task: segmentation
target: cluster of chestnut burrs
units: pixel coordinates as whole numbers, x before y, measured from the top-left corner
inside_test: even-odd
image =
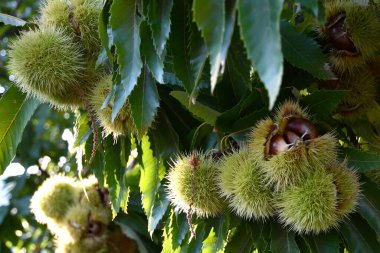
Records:
[[[310,117],[297,103],[289,101],[281,105],[273,118],[268,118],[261,121],[253,128],[248,144],[218,160],[199,152],[194,152],[189,155],[180,155],[175,161],[167,177],[169,182],[168,189],[170,200],[177,210],[192,213],[202,217],[215,216],[224,211],[227,205],[237,215],[247,219],[258,219],[265,220],[270,217],[277,217],[279,222],[300,233],[317,233],[328,230],[334,227],[355,208],[360,189],[358,179],[355,173],[347,167],[345,162],[339,162],[337,158],[337,140],[332,133],[319,134],[315,125],[311,122]],[[196,157],[198,162],[195,169],[191,162]]]
[[[46,224],[48,228],[55,236],[56,247],[55,252],[64,253],[88,253],[104,251],[107,252],[117,252],[132,253],[136,251],[136,246],[135,242],[123,235],[119,228],[113,228],[111,223],[112,217],[108,189],[99,187],[96,177],[90,177],[79,182],[69,176],[58,175],[46,179],[34,194],[31,200],[31,210],[39,223]]]

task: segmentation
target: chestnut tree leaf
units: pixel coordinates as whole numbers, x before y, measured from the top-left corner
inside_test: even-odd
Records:
[[[187,13],[190,11],[190,3],[185,0],[175,0],[172,13],[172,20],[177,21],[172,23],[172,28],[170,35],[169,42],[173,63],[173,70],[176,76],[181,82],[187,93],[195,96],[196,91],[201,79],[202,74],[207,58],[207,49],[199,31],[195,28],[195,24],[193,24]]]
[[[156,51],[156,50],[153,44],[151,32],[147,23],[147,22],[143,21],[140,28],[141,38],[144,43],[141,44],[141,50],[142,56],[145,60],[146,64],[147,64],[150,71],[153,75],[156,80],[160,83],[163,83],[164,65],[162,58]]]
[[[89,125],[89,122],[88,117],[86,113],[81,113],[78,109],[76,112],[76,118],[74,128],[74,143],[73,148],[75,148],[81,145],[86,142],[90,135],[91,135],[92,131]]]
[[[324,55],[321,49],[317,43],[306,35],[297,31],[290,23],[285,21],[281,21],[281,33],[282,49],[284,56],[287,61],[294,66],[302,69],[308,72],[317,78],[325,80],[332,79],[335,75],[328,69],[326,69],[326,60]]]
[[[253,252],[255,248],[253,244],[251,228],[244,222],[243,222],[237,227],[236,232],[228,242],[225,248],[225,253],[240,253]]]
[[[190,101],[190,97],[185,93],[187,92],[177,91],[173,91],[169,94],[175,98],[192,113],[195,117],[199,118],[208,124],[212,126],[214,126],[217,118],[220,114],[219,112],[199,102],[195,102],[195,104],[194,104]]]
[[[213,92],[221,69],[224,62],[222,62],[222,54],[224,33],[225,23],[225,1],[221,0],[210,0],[206,1],[200,0],[193,0],[193,17],[198,26],[201,31],[203,37],[207,46],[210,59],[210,63],[211,67],[210,71],[211,79],[211,91]]]
[[[122,207],[122,203],[124,203],[127,201],[123,198],[127,196],[127,190],[124,183],[124,178],[125,174],[122,166],[120,157],[121,153],[121,146],[120,142],[115,143],[112,135],[105,138],[104,143],[105,171],[107,183],[111,198],[112,202],[112,209],[113,217],[116,217],[116,215]]]
[[[148,8],[148,21],[152,32],[153,42],[157,52],[158,56],[161,57],[166,45],[167,39],[168,41],[171,25],[170,15],[173,7],[173,0],[158,0],[154,1],[150,1]]]
[[[133,119],[138,131],[141,137],[151,125],[154,119],[157,112],[157,108],[159,107],[159,96],[157,90],[156,84],[150,72],[147,67],[144,67],[142,75],[139,77],[137,86],[135,87],[130,96],[129,101],[131,107]]]
[[[280,22],[280,18],[283,2],[282,0],[238,0],[239,21],[240,29],[242,39],[246,48],[248,57],[252,63],[254,68],[258,73],[265,86],[268,91],[269,97],[269,107],[272,108],[279,93],[283,74],[283,55],[281,49]]]
[[[284,229],[281,225],[276,222],[271,222],[271,239],[270,248],[272,253],[299,253],[300,251],[295,240],[295,232]]]
[[[358,206],[357,210],[363,218],[367,220],[368,224],[373,228],[379,238],[380,234],[380,201],[378,197],[380,193],[380,191],[376,183],[372,182],[368,178],[362,177],[364,182],[361,186],[363,193],[358,202]]]
[[[165,168],[162,161],[154,153],[152,149],[151,143],[148,135],[144,135],[141,141],[142,149],[142,165],[140,181],[139,185],[142,196],[142,203],[145,214],[150,218],[156,197],[160,184],[160,182],[163,177],[165,172]]]
[[[110,11],[111,14],[110,19],[110,23],[112,30],[113,42],[116,48],[117,62],[119,66],[118,71],[122,80],[117,86],[114,105],[112,112],[112,120],[114,120],[130,94],[137,83],[137,80],[140,75],[143,64],[142,63],[140,55],[140,39],[139,30],[141,19],[137,14],[137,0],[113,0]]]
[[[161,185],[158,190],[157,192],[155,201],[150,215],[148,218],[148,230],[150,234],[152,238],[153,233],[157,227],[158,224],[162,218],[164,216],[169,205],[169,199],[165,190],[165,186]]]
[[[0,22],[4,23],[5,25],[18,26],[23,26],[28,23],[27,22],[17,17],[2,13],[0,13]]]
[[[170,220],[171,235],[172,245],[172,250],[174,250],[178,248],[182,243],[186,236],[189,232],[189,227],[187,219],[186,214],[182,213],[173,213]]]
[[[380,249],[380,245],[374,232],[364,219],[360,215],[355,213],[350,215],[350,219],[346,219],[345,221],[341,223],[339,229],[345,241],[345,245],[349,253],[350,252],[356,252],[375,253]]]
[[[211,225],[211,229],[207,237],[203,242],[203,246],[202,253],[216,253],[221,251],[224,247],[227,242],[228,231],[229,229],[230,221],[228,216],[224,214],[222,214],[217,218],[208,220],[206,225]]]
[[[110,49],[110,45],[112,42],[112,37],[110,38],[111,35],[108,33],[109,29],[110,9],[112,2],[111,0],[107,0],[105,3],[99,16],[99,37],[101,41],[105,51],[109,59],[112,60],[113,56]]]
[[[344,97],[347,95],[348,90],[317,90],[306,96],[301,99],[300,102],[307,107],[312,115],[322,118],[326,118],[326,116],[330,116],[335,110]]]
[[[312,252],[320,252],[339,253],[340,251],[340,239],[337,232],[333,230],[327,233],[320,233],[317,235],[310,235],[304,236],[304,238],[310,248]]]
[[[38,100],[32,97],[28,97],[17,88],[15,86],[11,86],[2,96],[0,99],[0,113],[1,117],[0,124],[0,172],[1,174],[13,159],[16,153],[17,146],[21,141],[24,129],[37,108],[41,104]]]
[[[340,148],[343,160],[345,158],[349,159],[348,160],[348,165],[358,171],[363,173],[367,171],[374,170],[376,170],[380,168],[380,155],[377,153],[372,152],[368,151],[365,151],[353,148],[342,148],[344,147]]]

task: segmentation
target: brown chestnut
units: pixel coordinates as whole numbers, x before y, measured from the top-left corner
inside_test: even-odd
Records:
[[[318,137],[318,133],[316,128],[309,120],[301,118],[290,118],[286,126],[285,131],[290,131],[294,133],[304,140],[309,140]]]
[[[354,44],[351,39],[347,33],[346,24],[346,18],[345,14],[339,14],[331,24],[326,25],[327,34],[332,45],[336,50],[342,50],[347,51],[351,53],[357,53],[357,50]]]
[[[302,139],[300,138],[302,137],[293,132],[288,130],[286,130],[283,135],[283,137],[287,144],[295,144],[298,140]]]
[[[270,140],[269,152],[269,156],[272,156],[277,155],[277,154],[288,150],[289,146],[281,135],[275,134]]]

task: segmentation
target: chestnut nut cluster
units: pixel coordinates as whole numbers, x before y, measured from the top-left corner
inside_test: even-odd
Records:
[[[292,117],[287,120],[285,128],[282,134],[280,133],[277,125],[275,125],[275,128],[271,134],[272,136],[267,140],[265,154],[267,158],[276,155],[281,152],[287,151],[300,143],[307,144],[310,140],[316,138],[318,135],[317,129],[315,127],[309,120],[295,117]]]

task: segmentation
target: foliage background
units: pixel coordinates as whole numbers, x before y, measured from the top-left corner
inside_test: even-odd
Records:
[[[138,241],[140,252],[220,252],[250,252],[256,249],[260,252],[298,252],[342,252],[345,248],[352,252],[376,252],[380,247],[378,240],[380,233],[380,204],[376,196],[380,196],[379,186],[362,176],[364,197],[356,213],[337,230],[316,236],[301,236],[283,229],[274,219],[265,223],[242,220],[227,211],[218,218],[202,220],[193,217],[197,237],[191,237],[185,214],[176,214],[170,206],[164,190],[165,181],[164,174],[173,155],[197,149],[212,152],[221,152],[245,141],[250,128],[259,120],[267,115],[276,98],[278,103],[288,98],[298,99],[302,105],[308,106],[322,132],[335,130],[340,141],[342,161],[347,155],[349,163],[362,173],[379,168],[380,160],[376,143],[378,133],[373,123],[366,119],[354,125],[342,122],[335,116],[335,108],[348,91],[342,90],[318,90],[318,81],[332,78],[333,74],[324,67],[326,57],[314,39],[315,35],[311,25],[315,22],[324,22],[323,9],[320,2],[308,0],[300,1],[272,1],[226,0],[224,6],[215,1],[190,1],[181,0],[153,1],[115,0],[106,2],[100,21],[100,33],[104,49],[99,59],[110,62],[114,66],[115,82],[115,116],[128,96],[141,141],[136,138],[122,138],[115,144],[112,137],[104,138],[98,148],[96,158],[90,169],[86,166],[92,147],[92,135],[86,113],[80,109],[74,113],[53,111],[49,106],[25,97],[12,87],[5,69],[7,43],[19,33],[19,27],[0,25],[0,84],[3,97],[0,101],[0,115],[6,119],[7,112],[12,111],[11,100],[26,101],[25,110],[29,116],[38,107],[23,131],[20,123],[9,138],[22,140],[16,150],[17,142],[0,143],[2,157],[0,171],[4,172],[4,165],[12,159],[4,150],[9,147],[16,155],[13,161],[26,169],[20,175],[6,176],[15,172],[15,167],[5,170],[0,182],[0,252],[18,251],[27,252],[53,251],[52,239],[45,226],[36,223],[28,209],[30,197],[44,179],[53,174],[62,172],[74,176],[85,176],[94,172],[101,183],[107,184],[110,190],[116,223],[120,225],[126,234]],[[0,12],[15,16],[32,22],[39,5],[38,1],[20,0],[0,2]],[[376,117],[379,112],[375,111],[369,116]],[[255,73],[250,63],[254,61]],[[27,115],[21,121],[28,122]],[[135,61],[127,61],[134,57]]]

